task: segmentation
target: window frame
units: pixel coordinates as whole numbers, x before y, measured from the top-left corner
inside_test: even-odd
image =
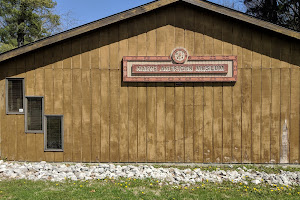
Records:
[[[44,133],[44,97],[42,96],[25,96],[25,133]],[[27,99],[29,98],[41,98],[42,100],[42,130],[28,130],[27,127],[28,129],[28,124],[27,119],[28,111],[27,107],[28,105],[28,101]]]
[[[5,90],[6,94],[5,92],[6,108],[6,113],[7,115],[11,114],[18,115],[24,115],[25,113],[25,78],[11,77],[13,78],[9,77],[6,77],[5,82]],[[10,80],[22,80],[23,88],[22,86],[23,92],[23,112],[15,112],[9,111],[8,100],[8,81]]]
[[[64,122],[63,124],[64,120],[64,116],[62,115],[44,115],[44,125],[45,123],[44,132],[44,151],[47,152],[64,152]],[[47,149],[47,117],[60,117],[61,119],[61,136],[62,148],[60,149]]]

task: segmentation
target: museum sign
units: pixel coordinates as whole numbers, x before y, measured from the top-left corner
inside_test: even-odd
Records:
[[[123,81],[126,82],[235,82],[237,79],[237,60],[236,56],[189,56],[187,51],[183,48],[176,48],[171,54],[171,56],[127,56],[123,57]]]

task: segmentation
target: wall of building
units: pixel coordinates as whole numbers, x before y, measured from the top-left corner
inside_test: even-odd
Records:
[[[286,119],[289,133],[290,146],[289,163],[298,163],[300,158],[299,133],[299,87],[300,45],[299,41],[203,10],[185,5],[177,5],[155,11],[96,31],[4,62],[0,64],[0,107],[1,157],[11,160],[41,161],[112,162],[147,162],[262,163],[278,163],[280,158],[280,141],[283,125]],[[122,56],[168,56],[175,47],[185,47],[191,55],[238,55],[238,79],[236,83],[122,83]],[[5,77],[25,77],[26,95],[45,96],[45,114],[64,114],[64,152],[44,152],[44,135],[24,133],[24,115],[5,115]]]

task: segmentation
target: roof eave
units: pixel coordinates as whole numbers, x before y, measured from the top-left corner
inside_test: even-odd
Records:
[[[99,28],[137,16],[168,5],[179,1],[188,3],[211,11],[236,19],[270,30],[290,37],[295,38],[300,40],[300,33],[259,19],[249,16],[240,12],[229,9],[209,2],[198,0],[160,0],[158,1],[154,1],[149,3],[114,15],[95,21],[61,33],[45,38],[33,43],[12,50],[4,53],[0,55],[0,62],[7,60],[16,56],[21,55],[40,48],[51,45],[76,36],[92,31]]]

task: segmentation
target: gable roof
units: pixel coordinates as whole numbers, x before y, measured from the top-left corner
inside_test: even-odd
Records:
[[[191,4],[208,10],[214,12],[236,19],[253,25],[261,27],[265,29],[291,37],[300,40],[300,33],[265,21],[255,18],[241,12],[234,10],[203,0],[158,0],[151,2],[111,16],[103,18],[87,24],[77,27],[37,41],[1,54],[0,55],[0,62],[7,60],[11,58],[34,50],[59,42],[73,37],[78,35],[86,33],[105,26],[139,15],[143,14],[168,5],[178,2],[183,2]]]

